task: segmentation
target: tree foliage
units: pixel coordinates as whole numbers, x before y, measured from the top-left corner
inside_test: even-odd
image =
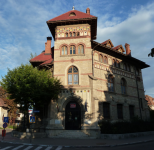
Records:
[[[18,104],[24,104],[24,109],[27,110],[30,105],[31,102],[31,104],[35,103],[35,106],[38,107],[43,107],[43,106],[48,104],[51,100],[52,99],[57,99],[61,86],[60,80],[59,80],[55,78],[51,77],[51,72],[47,70],[38,70],[37,68],[33,68],[33,66],[29,64],[23,65],[22,63],[22,65],[12,70],[8,69],[7,75],[5,75],[0,83],[3,88],[10,94],[9,97],[9,99],[14,99],[14,103],[15,102]]]
[[[0,85],[0,98],[2,98],[4,102],[8,105],[9,109],[8,116],[11,120],[11,118],[16,118],[17,105],[14,101],[14,99],[8,99],[8,95],[10,95],[5,91],[7,90],[4,90]]]

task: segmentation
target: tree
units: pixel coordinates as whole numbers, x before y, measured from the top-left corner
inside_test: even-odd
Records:
[[[0,98],[2,98],[4,102],[8,105],[9,109],[8,115],[9,119],[14,118],[16,118],[17,105],[14,101],[14,99],[8,99],[8,95],[10,95],[5,91],[7,90],[4,90],[0,85]]]
[[[36,68],[32,68],[34,67],[30,64],[23,65],[22,63],[22,65],[12,70],[8,69],[7,75],[4,76],[0,82],[1,86],[10,94],[9,97],[9,99],[14,99],[14,102],[18,104],[20,104],[20,106],[24,105],[24,107],[20,107],[20,109],[24,109],[24,110],[26,113],[30,105],[35,103],[35,107],[38,108],[36,107],[42,108],[50,102],[52,98],[53,99],[56,100],[60,91],[61,85],[60,80],[59,80],[56,78],[51,77],[51,72],[48,70],[39,70]]]
[[[152,52],[148,54],[148,58],[149,56],[154,57],[154,48],[152,48],[151,51]]]

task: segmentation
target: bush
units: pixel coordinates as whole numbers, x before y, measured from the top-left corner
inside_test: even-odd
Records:
[[[101,128],[101,133],[108,134],[115,134],[132,133],[139,132],[154,131],[154,121],[145,121],[141,120],[136,117],[134,118],[129,122],[127,121],[121,121],[110,123],[112,122],[103,120],[99,122],[100,130]]]

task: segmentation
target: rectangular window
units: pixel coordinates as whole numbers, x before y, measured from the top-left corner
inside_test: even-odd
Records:
[[[117,111],[118,119],[123,119],[123,105],[121,104],[117,104]]]
[[[108,103],[103,103],[103,113],[104,119],[110,119],[110,104]]]
[[[129,110],[130,118],[131,120],[134,116],[134,106],[133,105],[129,105]]]
[[[68,84],[72,84],[72,74],[68,74]]]

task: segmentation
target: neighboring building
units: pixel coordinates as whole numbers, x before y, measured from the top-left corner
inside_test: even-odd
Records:
[[[6,104],[2,98],[0,98],[0,127],[3,127],[3,117],[8,117],[8,105]]]
[[[47,24],[55,41],[54,43],[54,47],[51,48],[51,37],[47,37],[47,41],[45,44],[45,50],[41,54],[30,60],[31,64],[35,67],[50,69],[54,76],[61,80],[63,87],[63,89],[59,95],[57,102],[52,100],[48,107],[46,119],[48,123],[47,129],[52,129],[48,130],[48,136],[52,136],[52,131],[53,130],[58,133],[61,129],[74,130],[81,130],[90,134],[98,137],[99,128],[98,123],[99,120],[104,119],[113,121],[124,120],[129,120],[136,115],[144,119],[149,118],[149,112],[148,107],[144,99],[145,99],[142,74],[141,70],[150,66],[147,64],[131,56],[131,51],[129,47],[131,45],[125,43],[126,53],[122,45],[114,46],[110,39],[101,43],[95,42],[97,31],[97,17],[90,14],[90,10],[88,7],[85,13],[75,10],[74,9],[63,14],[48,21]]]
[[[147,101],[148,105],[152,111],[153,109],[154,111],[154,98],[148,95],[145,95],[145,100]]]

